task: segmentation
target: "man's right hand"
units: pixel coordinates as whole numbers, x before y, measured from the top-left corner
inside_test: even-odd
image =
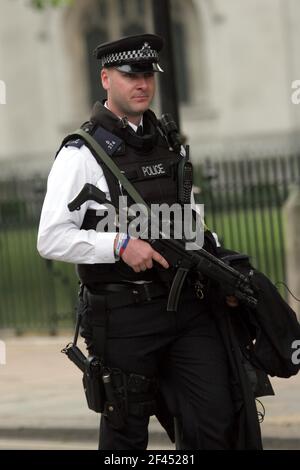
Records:
[[[138,239],[130,239],[124,252],[121,256],[122,260],[133,269],[136,273],[150,269],[153,267],[153,261],[157,262],[166,269],[170,267],[167,261],[145,241]]]

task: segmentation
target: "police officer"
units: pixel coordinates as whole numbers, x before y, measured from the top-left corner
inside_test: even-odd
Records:
[[[177,312],[167,312],[168,289],[158,276],[155,266],[165,273],[172,274],[167,261],[144,240],[130,238],[126,233],[95,231],[99,220],[97,213],[101,206],[93,201],[88,201],[77,211],[70,213],[67,206],[87,182],[95,185],[105,193],[107,198],[116,203],[124,191],[122,187],[81,139],[74,139],[64,143],[57,156],[49,176],[47,191],[41,216],[38,238],[38,250],[43,257],[77,264],[78,276],[88,292],[103,297],[103,312],[86,310],[82,326],[88,349],[92,353],[102,353],[105,365],[112,373],[116,373],[115,386],[122,400],[125,424],[120,427],[114,425],[107,410],[101,418],[99,449],[147,449],[149,416],[157,413],[159,397],[163,397],[169,414],[179,419],[185,449],[229,449],[233,447],[234,408],[229,381],[229,368],[224,347],[210,307],[210,292],[205,287],[199,300],[193,279],[189,279],[183,291]],[[149,108],[155,92],[155,74],[163,72],[159,62],[159,53],[163,46],[162,38],[151,34],[143,34],[100,45],[95,52],[101,64],[101,80],[108,97],[103,104],[95,103],[90,121],[83,126],[113,159],[148,204],[163,203],[172,204],[178,202],[178,164],[182,158],[181,152],[172,150],[164,135],[159,131],[157,118]],[[214,238],[207,231],[205,239],[207,249],[214,251]],[[105,315],[105,320],[100,328],[94,315]]]

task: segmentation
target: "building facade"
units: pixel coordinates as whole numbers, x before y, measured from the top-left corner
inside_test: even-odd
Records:
[[[182,129],[191,145],[191,154],[194,162],[209,157],[239,156],[244,150],[254,154],[284,153],[291,148],[299,149],[300,106],[292,103],[292,82],[300,78],[300,58],[298,53],[300,4],[297,0],[186,0],[170,0],[172,9],[173,37],[180,103]],[[52,163],[55,152],[62,138],[89,117],[91,106],[96,99],[102,99],[99,65],[92,55],[92,51],[99,42],[111,40],[126,35],[153,31],[151,0],[75,0],[71,6],[34,10],[27,0],[2,0],[0,22],[0,80],[5,93],[5,101],[0,99],[0,131],[1,135],[0,164],[1,175],[47,173]],[[154,108],[159,113],[159,100],[155,99]]]

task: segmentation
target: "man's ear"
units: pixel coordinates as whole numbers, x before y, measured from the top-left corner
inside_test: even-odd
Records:
[[[105,68],[104,67],[101,71],[101,79],[102,85],[105,90],[108,90],[109,86],[109,77],[108,70]]]

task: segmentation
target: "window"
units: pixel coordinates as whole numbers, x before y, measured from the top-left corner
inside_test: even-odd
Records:
[[[93,52],[98,45],[108,40],[107,32],[102,29],[92,29],[87,32],[85,38],[88,52],[87,56],[90,88],[89,90],[90,100],[90,104],[93,104],[97,101],[101,101],[105,98],[106,94],[105,90],[101,87],[100,70],[99,63],[93,54]]]
[[[105,91],[101,88],[100,73],[100,65],[93,55],[93,51],[100,43],[116,39],[120,37],[144,33],[146,31],[151,31],[151,25],[149,25],[149,16],[151,19],[151,9],[149,14],[149,9],[151,6],[151,0],[89,0],[86,4],[85,11],[89,21],[85,20],[84,36],[86,45],[88,66],[88,72],[90,87],[90,105],[96,101],[104,99],[106,95]]]
[[[189,85],[187,63],[187,51],[188,51],[186,42],[185,37],[184,25],[182,23],[175,21],[172,26],[172,32],[174,52],[174,57],[176,76],[177,80],[178,96],[179,102],[183,103],[187,103],[189,100]]]
[[[114,40],[120,37],[154,31],[152,20],[152,0],[77,0],[70,8],[73,13],[73,20],[72,25],[73,35],[79,39],[80,34],[86,47],[80,60],[86,62],[88,69],[88,77],[90,85],[90,103],[103,98],[105,93],[102,89],[100,79],[100,65],[92,54],[98,43]],[[177,77],[179,101],[183,104],[196,104],[202,102],[202,97],[207,95],[207,72],[205,52],[204,48],[202,16],[201,9],[197,2],[192,0],[171,0],[172,30],[174,43],[175,67]]]

